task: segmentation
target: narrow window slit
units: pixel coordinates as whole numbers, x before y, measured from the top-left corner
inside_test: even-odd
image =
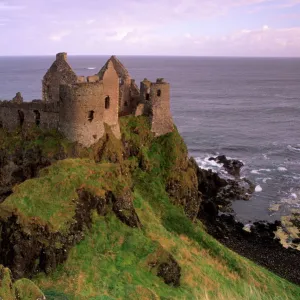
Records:
[[[40,124],[40,112],[38,110],[34,110],[35,116],[35,123],[38,127]]]
[[[110,98],[108,95],[105,99],[105,109],[109,109],[110,107]]]
[[[92,110],[93,111],[89,111],[88,114],[88,121],[91,122],[92,122],[92,121],[94,118],[94,111]]]
[[[24,112],[20,110],[18,110],[18,118],[20,127],[22,127],[24,123]]]

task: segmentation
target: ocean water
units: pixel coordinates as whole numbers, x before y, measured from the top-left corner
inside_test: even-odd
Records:
[[[138,82],[145,78],[154,80],[158,77],[163,77],[171,83],[171,107],[175,123],[187,144],[191,155],[195,157],[200,166],[222,172],[220,166],[207,160],[214,155],[221,154],[241,160],[246,164],[241,173],[257,184],[255,193],[250,201],[236,201],[233,206],[239,219],[243,221],[263,219],[267,220],[278,219],[281,215],[288,214],[292,209],[300,209],[300,59],[262,58],[213,58],[181,57],[148,57],[120,56],[121,60],[128,69],[131,75]],[[21,92],[26,100],[41,99],[41,79],[55,57],[0,57],[0,99],[11,99],[17,91]],[[94,75],[109,57],[103,56],[69,56],[69,62],[78,75]],[[278,211],[269,211],[272,204],[277,204]]]

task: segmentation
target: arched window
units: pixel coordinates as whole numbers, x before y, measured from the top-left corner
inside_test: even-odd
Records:
[[[110,107],[110,98],[108,95],[105,99],[105,109],[109,109]]]
[[[18,110],[18,113],[19,125],[22,127],[24,123],[24,112],[20,110]]]
[[[124,103],[125,108],[126,107],[128,107],[128,102],[126,100]]]
[[[146,100],[150,100],[150,93],[147,93],[146,96]]]
[[[34,110],[35,116],[35,123],[38,127],[40,124],[40,112],[38,110]]]
[[[88,121],[91,122],[92,122],[92,121],[94,118],[94,111],[89,111],[88,114]]]
[[[157,90],[157,96],[160,97],[161,95],[161,90],[159,90],[161,89]]]

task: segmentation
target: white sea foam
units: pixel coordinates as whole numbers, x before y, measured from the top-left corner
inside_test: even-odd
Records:
[[[267,183],[268,180],[272,180],[272,178],[267,177],[269,178],[264,178],[263,181],[263,183]]]
[[[262,192],[263,189],[262,188],[260,185],[257,185],[255,188],[255,192]]]
[[[291,196],[292,198],[297,199],[298,197],[296,193],[292,193]]]
[[[254,174],[260,174],[259,170],[252,170],[251,173]]]
[[[222,167],[222,164],[218,164],[217,162],[213,160],[209,160],[209,159],[211,156],[203,158],[198,157],[196,158],[195,159],[199,167],[206,170],[212,169],[211,170],[216,173],[219,172]]]
[[[257,174],[258,175],[262,173],[263,172],[268,172],[268,173],[272,171],[271,169],[261,169],[257,170],[253,170],[252,169],[251,174]]]
[[[293,152],[300,152],[300,147],[298,143],[297,146],[298,147],[294,147],[290,145],[287,146],[288,149]]]
[[[284,172],[288,170],[284,167],[278,167],[277,170],[281,172]]]
[[[271,172],[271,169],[259,169],[259,171]]]

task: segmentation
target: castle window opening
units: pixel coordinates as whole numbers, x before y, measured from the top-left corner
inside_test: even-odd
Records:
[[[125,101],[124,106],[127,107],[128,107],[128,103],[129,102]]]
[[[92,121],[94,118],[94,111],[89,111],[88,114],[88,121],[91,122],[92,122]]]
[[[146,96],[146,100],[150,100],[150,93],[147,93]]]
[[[110,98],[108,95],[105,99],[105,109],[109,109],[110,107]]]
[[[3,128],[3,123],[4,122],[0,121],[0,128]]]
[[[161,90],[159,90],[161,89],[157,90],[157,96],[160,97],[161,95]]]
[[[20,110],[18,110],[18,113],[19,125],[22,127],[24,123],[24,112]]]
[[[35,116],[35,123],[38,127],[40,124],[40,112],[38,110],[34,110]]]

